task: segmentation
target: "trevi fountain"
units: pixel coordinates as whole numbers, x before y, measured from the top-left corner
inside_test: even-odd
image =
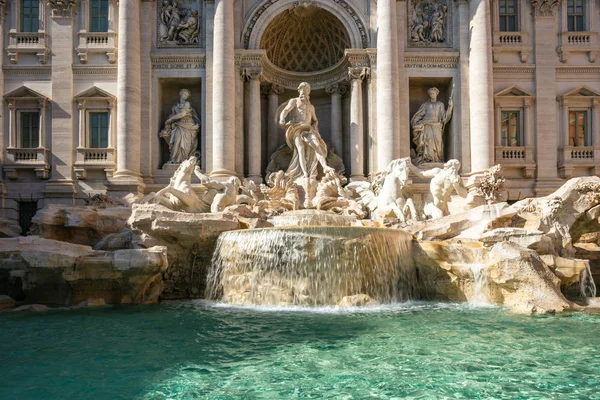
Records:
[[[40,132],[34,175],[48,181],[44,206],[35,212],[27,233],[11,219],[0,218],[1,399],[235,399],[239,398],[426,399],[600,399],[600,301],[596,287],[600,273],[600,178],[595,167],[536,150],[537,164],[531,162],[532,125],[539,127],[538,143],[557,139],[543,134],[559,122],[542,108],[559,100],[564,125],[574,112],[572,141],[582,140],[589,124],[598,135],[596,113],[583,125],[583,104],[597,112],[598,93],[586,85],[560,98],[536,85],[536,96],[513,85],[492,97],[491,64],[511,55],[528,70],[527,33],[501,37],[494,13],[494,53],[491,49],[489,5],[502,10],[521,2],[473,0],[411,0],[397,2],[409,24],[402,27],[406,48],[421,52],[410,61],[436,64],[436,77],[414,76],[399,90],[394,76],[409,69],[396,60],[396,1],[363,2],[379,8],[375,17],[380,42],[375,50],[353,1],[271,0],[258,2],[236,45],[247,51],[234,53],[234,34],[226,29],[249,2],[164,0],[158,2],[123,0],[105,5],[108,15],[119,9],[118,99],[96,85],[77,96],[79,147],[68,150],[73,138],[56,124],[52,165],[38,163],[48,150]],[[74,107],[57,87],[51,100],[24,86],[5,96],[11,132],[6,170],[8,193],[27,171],[13,146],[17,129],[43,123],[47,100],[53,103],[51,125],[62,118],[57,109]],[[313,51],[342,57],[339,62],[323,58],[318,74],[303,70],[306,59],[282,49],[287,70],[267,59],[290,37],[287,29],[315,29],[300,36],[307,42],[325,26],[329,42],[310,42]],[[100,58],[113,65],[117,56],[112,15],[105,35],[79,30],[78,76]],[[76,68],[63,28],[72,24],[78,2],[47,2],[52,29],[57,29],[51,74],[65,71],[61,55]],[[543,51],[557,51],[537,40],[546,34],[561,1],[532,1],[536,25],[536,73],[547,73]],[[10,29],[8,55],[11,65],[29,57],[45,65],[49,51],[23,48],[23,34]],[[580,50],[571,40],[560,55],[595,63],[596,47]],[[520,158],[491,165],[493,115],[506,119],[498,122],[497,154]],[[132,29],[149,9],[157,21],[149,39]],[[100,134],[106,116],[108,147],[89,146],[86,128]],[[179,51],[197,50],[209,43],[202,59],[181,58]],[[154,86],[140,90],[140,74],[157,74]],[[80,4],[83,13],[104,11],[95,0]],[[85,205],[74,205],[74,186],[88,194]],[[73,166],[56,161],[71,152],[79,157]],[[20,25],[26,24],[30,2],[22,1]],[[77,176],[77,185],[56,176],[67,170]],[[565,13],[579,9],[579,2],[563,1]],[[462,68],[456,76],[440,74],[439,68]],[[44,23],[29,44],[45,40]],[[193,63],[204,63],[201,86]],[[266,100],[261,102],[262,83],[269,78]],[[284,85],[276,79],[279,74],[295,77]],[[349,82],[350,100],[341,99],[349,88],[332,79]],[[336,39],[341,48],[318,48]],[[585,145],[597,153],[596,137]],[[588,156],[571,146],[573,158]],[[445,56],[460,43],[460,54]],[[110,75],[110,66],[93,74]],[[19,76],[9,65],[2,72]],[[9,7],[12,22],[19,14]],[[595,32],[586,38],[595,46]],[[234,67],[241,79],[233,83]]]
[[[36,214],[31,235],[0,239],[2,325],[7,333],[20,329],[8,348],[3,344],[5,374],[16,380],[11,362],[24,356],[59,364],[70,374],[65,388],[47,387],[43,367],[34,367],[31,398],[63,396],[70,398],[229,398],[240,397],[399,398],[514,397],[593,398],[598,386],[598,349],[585,341],[596,337],[598,299],[591,269],[600,259],[600,177],[573,178],[551,195],[508,203],[502,200],[506,183],[499,165],[464,179],[459,160],[441,158],[443,127],[452,114],[452,98],[448,107],[436,100],[438,89],[429,89],[430,98],[411,119],[416,147],[413,157],[395,159],[371,181],[347,181],[342,160],[329,150],[320,134],[308,83],[300,83],[297,96],[278,107],[277,122],[285,132],[286,145],[273,154],[264,184],[245,179],[215,180],[202,172],[197,153],[197,114],[187,101],[189,91],[184,89],[159,135],[168,143],[174,172],[168,185],[141,198],[117,200],[98,195],[85,207],[48,206]],[[0,388],[9,399],[28,397],[11,382]],[[417,181],[426,182],[430,191],[424,196],[414,194],[410,187]],[[90,360],[90,342],[104,350],[100,358]],[[92,377],[87,371],[108,370],[108,378]],[[25,320],[26,311],[46,311]],[[525,316],[534,314],[563,314],[548,318]],[[2,234],[11,236],[7,225]]]

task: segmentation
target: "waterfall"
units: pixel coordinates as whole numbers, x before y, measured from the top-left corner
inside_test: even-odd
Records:
[[[485,304],[489,304],[488,291],[489,277],[487,269],[485,264],[471,264],[471,269],[473,273],[473,283],[474,281],[473,290],[473,296],[472,303]]]
[[[590,262],[585,262],[586,268],[580,272],[580,293],[583,298],[590,297],[596,297],[596,288],[589,263]]]
[[[376,228],[356,227],[288,227],[244,230],[225,232],[219,237],[208,276],[206,298],[238,304],[277,305],[300,305],[311,306],[339,304],[345,296],[366,295],[375,302],[386,303],[413,298],[416,292],[417,276],[411,253],[412,236],[405,231]]]

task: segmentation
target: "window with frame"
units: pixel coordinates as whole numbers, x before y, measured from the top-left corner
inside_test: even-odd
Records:
[[[108,148],[109,123],[109,112],[89,112],[89,125],[89,132],[90,148]]]
[[[516,32],[519,30],[518,23],[518,14],[517,12],[518,0],[499,0],[499,12],[500,32]]]
[[[513,147],[522,146],[523,142],[521,133],[520,112],[518,111],[502,111],[501,116],[501,126],[502,146]]]
[[[581,32],[586,30],[585,23],[585,7],[584,0],[567,0],[567,27],[569,32]]]
[[[581,147],[582,146],[591,146],[591,139],[589,136],[587,126],[587,111],[569,111],[569,146]]]
[[[20,148],[35,148],[39,147],[39,112],[20,112]]]
[[[38,32],[39,28],[39,0],[21,0],[20,15],[20,32]]]
[[[90,7],[89,17],[90,21],[89,26],[89,32],[108,32],[109,10],[109,0],[91,0]]]

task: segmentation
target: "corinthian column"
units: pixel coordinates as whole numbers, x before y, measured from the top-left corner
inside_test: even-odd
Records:
[[[261,164],[262,166],[261,153],[261,102],[260,76],[261,72],[260,68],[249,68],[245,70],[245,76],[248,81],[249,89],[249,101],[247,105],[248,109],[248,150],[247,154],[248,160],[248,178],[258,184],[262,183]]]
[[[269,87],[267,87],[266,92],[268,96],[268,111],[267,134],[267,158],[270,158],[279,146],[279,132],[277,110],[279,106],[279,94],[283,93],[283,88],[279,85],[273,84]]]
[[[235,97],[235,79],[234,26],[234,15],[233,0],[215,0],[213,44],[213,139],[213,163],[211,176],[217,179],[224,179],[235,175],[235,122],[236,115],[235,108],[236,104]]]
[[[399,82],[397,78],[398,70],[398,40],[396,6],[396,0],[379,0],[377,7],[377,25],[378,29],[377,40],[377,105],[378,109],[377,118],[377,170],[381,171],[394,159],[399,156],[399,147],[397,138],[399,127],[398,117],[399,111]]]
[[[475,172],[489,168],[493,161],[493,142],[492,137],[494,128],[492,58],[491,21],[489,0],[470,0],[470,28],[471,32],[469,62],[470,127],[471,133],[470,138],[471,170]]]
[[[119,102],[117,112],[117,170],[114,176],[117,181],[141,182],[140,175],[141,109],[141,71],[140,48],[140,0],[120,0],[119,5],[118,65],[117,90]]]
[[[351,181],[358,181],[365,180],[364,173],[364,137],[363,114],[362,83],[363,79],[367,76],[369,72],[368,68],[349,68],[348,77],[351,83],[351,96],[350,119],[350,157],[351,161],[350,170],[351,173],[350,178]]]
[[[342,96],[346,91],[345,85],[337,84],[327,86],[326,91],[331,97],[331,140],[336,153],[341,156],[343,152],[342,116]]]

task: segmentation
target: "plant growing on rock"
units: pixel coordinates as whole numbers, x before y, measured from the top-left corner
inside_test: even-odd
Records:
[[[498,164],[488,169],[484,174],[481,179],[479,179],[473,189],[473,193],[484,198],[488,204],[491,204],[498,201],[506,186],[506,180],[504,176],[500,174],[501,170],[501,165]]]

